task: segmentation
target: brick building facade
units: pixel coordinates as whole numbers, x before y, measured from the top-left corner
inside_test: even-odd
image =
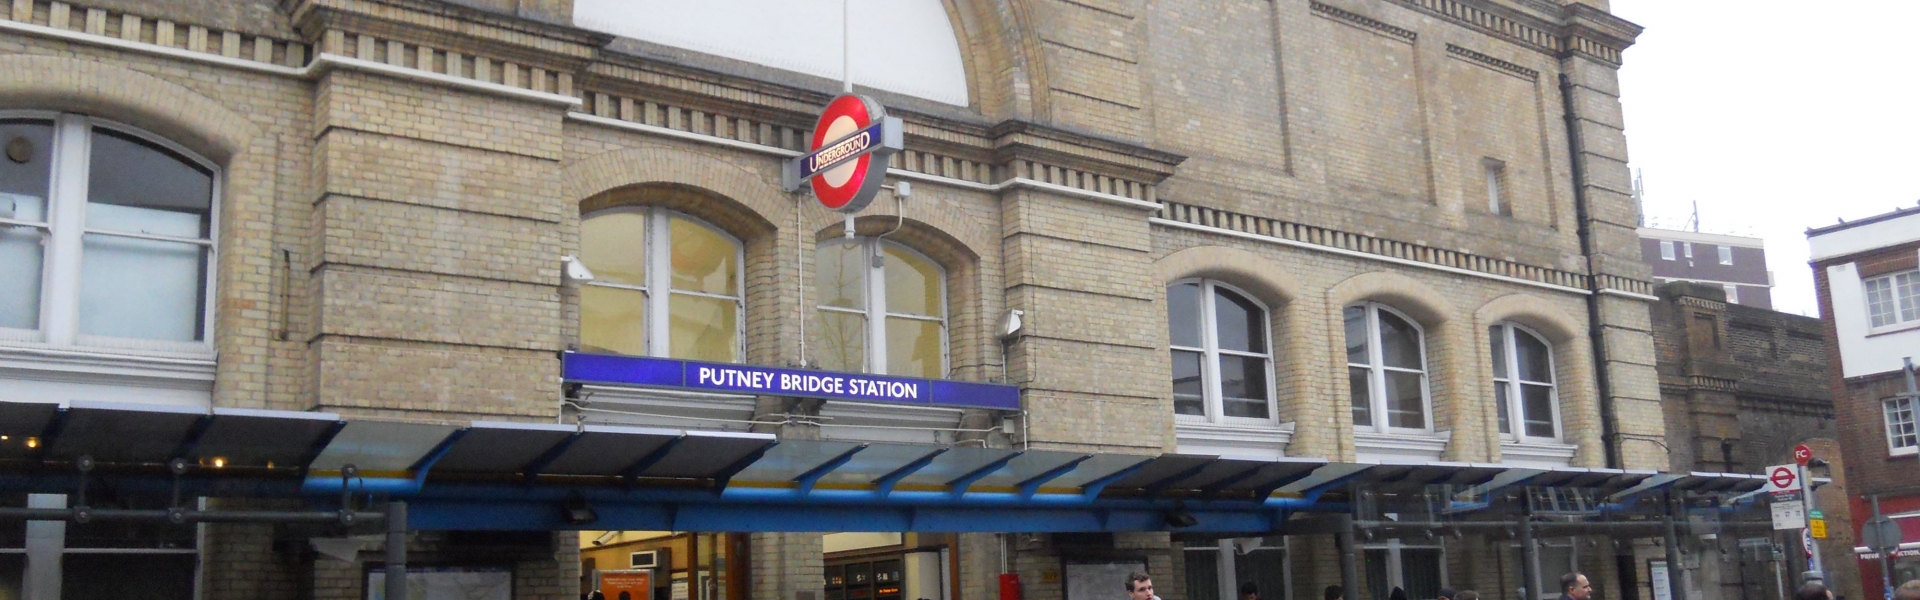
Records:
[[[915,185],[910,199],[882,194],[843,243],[841,218],[779,188],[781,159],[794,155],[836,83],[818,75],[606,32],[622,24],[577,18],[588,0],[252,0],[230,3],[13,0],[0,15],[0,111],[8,128],[10,231],[6,268],[41,277],[42,288],[6,297],[0,400],[54,402],[79,399],[325,411],[367,419],[565,421],[764,431],[782,436],[1058,449],[1670,469],[1649,304],[1655,300],[1639,255],[1615,69],[1640,28],[1608,14],[1605,0],[1290,0],[1209,4],[952,0],[920,15],[951,31],[917,38],[957,62],[949,93],[863,86],[906,120],[906,147],[889,176]],[[793,398],[696,396],[562,387],[555,352],[582,346],[773,365],[917,370],[939,378],[1018,383],[1022,412],[892,410]],[[198,557],[197,588],[208,598],[362,598],[362,565],[314,554],[305,529],[214,525],[184,547],[139,546],[119,561],[177,585],[180,556]],[[1146,564],[1168,599],[1203,598],[1257,576],[1305,599],[1339,578],[1327,539],[1265,540],[1276,560],[1238,567],[1234,545],[1180,545],[1164,534],[1123,534],[1103,546]],[[1518,588],[1511,540],[1463,539],[1368,541],[1368,589]],[[821,534],[726,535],[708,544],[717,597],[804,600],[826,585]],[[517,598],[572,598],[583,544],[574,533],[473,538],[425,532],[416,541],[424,560],[510,569]],[[953,596],[992,598],[1004,563],[1034,600],[1064,596],[1063,565],[1088,551],[1067,537],[967,534],[946,539]],[[1647,597],[1650,548],[1558,539],[1547,573],[1578,566],[1610,597]],[[20,532],[24,557],[79,556],[76,530],[38,522]],[[53,582],[87,586],[85,561],[20,564],[35,599]],[[864,282],[866,297],[920,307],[903,313],[835,303],[821,282]],[[112,271],[87,270],[112,235],[152,244]],[[860,345],[830,339],[847,320],[889,327]],[[561,256],[581,256],[599,276],[586,284],[562,278]],[[1003,340],[997,324],[1017,309],[1025,327]],[[61,505],[63,497],[6,498],[9,503]],[[159,287],[115,287],[143,273]]]
[[[1848,522],[1850,500],[1831,390],[1825,383],[1829,364],[1828,332],[1821,320],[1728,302],[1719,284],[1676,282],[1655,288],[1662,301],[1653,305],[1652,319],[1667,426],[1672,471],[1763,473],[1768,466],[1793,463],[1792,449],[1803,442],[1830,463],[1833,482],[1819,488],[1816,503],[1833,522]],[[1717,584],[1722,598],[1778,597],[1777,581],[1795,581],[1793,575],[1807,570],[1797,534],[1787,531],[1724,536],[1699,578],[1703,585]],[[1838,526],[1820,544],[1825,560],[1829,581],[1836,589],[1856,589],[1860,575],[1848,557],[1854,537]],[[1777,560],[1771,549],[1783,549]]]
[[[1920,467],[1915,458],[1920,439],[1915,437],[1915,414],[1920,408],[1920,398],[1905,398],[1909,379],[1902,374],[1905,359],[1920,358],[1920,224],[1920,208],[1904,208],[1879,215],[1808,230],[1811,263],[1822,318],[1831,336],[1832,367],[1827,379],[1834,396],[1848,478],[1851,482],[1855,533],[1875,513],[1871,499],[1879,498],[1879,512],[1894,517],[1904,531],[1903,544],[1892,565],[1895,584],[1920,577],[1920,543]],[[1867,592],[1877,593],[1883,571],[1877,553],[1862,547],[1859,565]]]

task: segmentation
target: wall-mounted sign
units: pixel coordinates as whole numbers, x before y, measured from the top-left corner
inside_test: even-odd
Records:
[[[672,359],[567,352],[563,354],[563,380],[575,383],[653,387],[848,400],[867,402],[1019,410],[1019,388],[1008,385],[755,366],[751,365],[688,361]]]
[[[840,212],[853,213],[864,209],[878,193],[885,178],[889,156],[903,148],[903,125],[900,119],[887,116],[881,103],[865,96],[849,94],[840,96],[831,101],[816,122],[808,153],[787,162],[783,170],[783,183],[788,191],[796,191],[809,182],[815,195],[824,207]]]

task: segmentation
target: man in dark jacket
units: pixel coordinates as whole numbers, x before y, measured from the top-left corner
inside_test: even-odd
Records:
[[[1588,579],[1584,574],[1575,571],[1569,572],[1562,576],[1560,581],[1563,591],[1558,600],[1590,600],[1592,593],[1592,588]]]

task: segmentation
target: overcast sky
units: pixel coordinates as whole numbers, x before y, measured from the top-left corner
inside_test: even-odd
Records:
[[[1920,19],[1920,0],[1850,0],[1845,2],[1769,0],[1612,0],[1613,13],[1646,28],[1635,45],[1626,51],[1620,77],[1632,168],[1644,175],[1649,226],[1680,229],[1698,201],[1701,231],[1763,237],[1776,282],[1772,299],[1777,310],[1817,316],[1804,229],[1884,213],[1920,201],[1920,46],[1911,29]]]

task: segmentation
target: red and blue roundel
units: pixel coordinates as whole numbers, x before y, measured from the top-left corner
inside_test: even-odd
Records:
[[[816,166],[830,166],[810,180],[813,192],[823,206],[832,210],[849,213],[858,212],[867,206],[880,190],[886,174],[888,160],[886,154],[869,151],[881,145],[879,125],[885,120],[885,109],[879,102],[865,96],[848,94],[840,96],[831,101],[816,122],[809,149],[814,155],[809,159],[812,164],[803,165],[804,170],[810,172],[817,170]],[[864,151],[868,152],[853,159],[843,157]]]

